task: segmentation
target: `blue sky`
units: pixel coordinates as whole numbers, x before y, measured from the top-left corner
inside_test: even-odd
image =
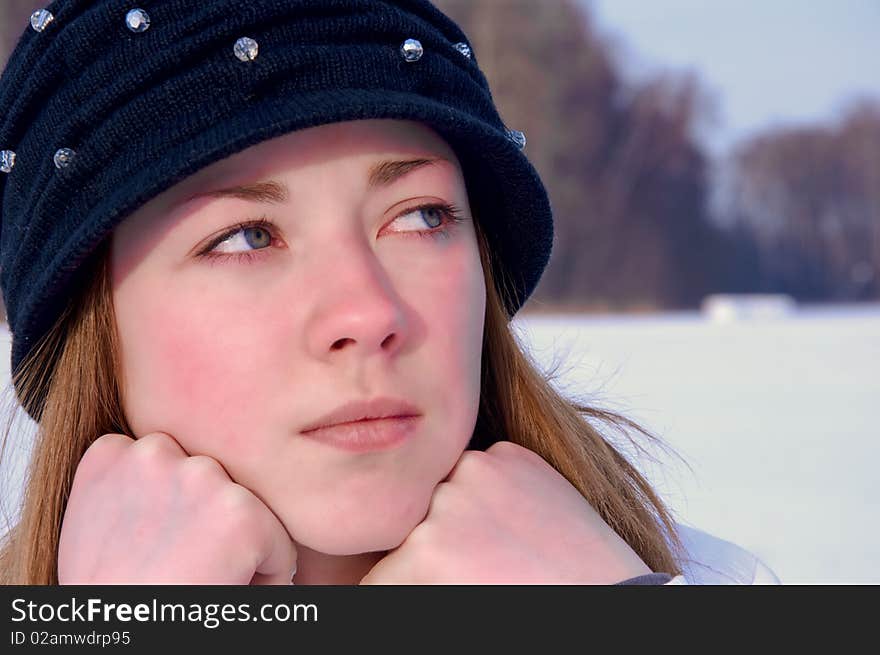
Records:
[[[592,9],[600,31],[613,39],[627,74],[636,78],[658,69],[695,70],[717,102],[718,121],[708,137],[708,144],[718,153],[737,139],[771,125],[833,120],[849,100],[864,94],[880,99],[880,0],[603,0],[578,0]]]

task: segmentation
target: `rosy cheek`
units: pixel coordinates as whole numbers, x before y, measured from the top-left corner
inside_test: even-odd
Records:
[[[140,422],[144,426],[158,425],[155,429],[178,430],[177,438],[199,452],[211,452],[241,437],[243,423],[249,420],[247,410],[258,396],[259,366],[253,361],[261,339],[255,326],[240,318],[245,308],[218,310],[213,308],[209,298],[198,303],[173,301],[166,296],[165,302],[152,313],[153,319],[140,333],[136,348],[139,370],[132,372],[137,383],[132,390],[138,396],[132,400],[138,410]]]
[[[482,322],[485,298],[483,277],[475,244],[464,242],[451,254],[455,254],[444,267],[442,275],[432,276],[433,284],[430,293],[426,294],[423,288],[417,294],[426,299],[423,303],[428,316],[433,316],[444,328],[439,336],[450,352],[462,351],[471,342],[475,333],[482,334]]]
[[[442,380],[443,395],[449,404],[442,410],[448,417],[467,417],[473,413],[479,394],[483,322],[485,307],[485,285],[476,244],[464,242],[446,252],[443,260],[437,260],[433,272],[412,280],[412,285],[407,292],[408,298],[430,335],[426,342],[424,357],[428,360],[437,380]]]

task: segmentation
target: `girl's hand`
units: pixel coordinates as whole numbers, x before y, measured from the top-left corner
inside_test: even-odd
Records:
[[[380,560],[362,580],[362,584],[610,584],[652,572],[625,542],[607,525],[574,487],[539,455],[511,442],[501,441],[484,451],[465,451],[447,478],[436,486],[427,515],[399,547]]]
[[[137,440],[118,434],[105,434],[89,446],[77,468],[62,525],[58,557],[59,584],[290,584],[298,555],[292,539],[272,511],[248,489],[232,481],[217,460],[207,456],[189,456],[172,436],[156,431]]]

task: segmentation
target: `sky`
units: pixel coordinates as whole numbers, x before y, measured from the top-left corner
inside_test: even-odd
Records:
[[[635,79],[658,70],[694,70],[717,102],[717,119],[706,144],[719,154],[737,140],[772,125],[832,122],[854,97],[869,95],[880,100],[880,0],[578,0],[592,10],[600,31],[613,39],[626,74]]]

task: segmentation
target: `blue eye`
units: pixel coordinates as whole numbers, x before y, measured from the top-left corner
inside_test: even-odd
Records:
[[[407,210],[396,218],[394,223],[411,215],[418,215],[420,222],[429,226],[430,230],[394,230],[404,233],[413,232],[415,236],[426,237],[438,237],[447,235],[453,226],[466,220],[460,215],[461,211],[453,205],[444,203],[433,203],[423,205]]]
[[[213,262],[227,261],[231,259],[238,261],[249,262],[269,254],[273,240],[278,232],[274,223],[263,217],[257,220],[240,223],[216,238],[197,255]],[[457,207],[447,203],[430,203],[405,210],[395,218],[392,224],[412,215],[417,216],[420,223],[429,227],[429,229],[401,230],[391,230],[400,234],[421,237],[432,237],[437,238],[446,237],[455,226],[466,221]],[[224,251],[217,248],[227,243],[240,245],[250,249],[238,251]]]
[[[227,260],[231,258],[247,261],[259,255],[270,246],[275,235],[276,226],[264,217],[257,220],[240,223],[216,238],[197,255],[212,261]],[[247,247],[253,249],[240,251],[224,251],[217,248],[226,244],[233,244]]]
[[[432,229],[438,227],[443,223],[444,217],[441,210],[436,207],[426,207],[408,211],[400,216],[397,220],[410,215],[419,215],[420,219]]]
[[[226,237],[211,250],[215,251],[218,247],[228,243],[234,243],[235,241],[244,242],[242,245],[246,245],[256,249],[264,248],[271,245],[272,235],[268,229],[260,224],[255,226],[249,226],[240,228]]]

